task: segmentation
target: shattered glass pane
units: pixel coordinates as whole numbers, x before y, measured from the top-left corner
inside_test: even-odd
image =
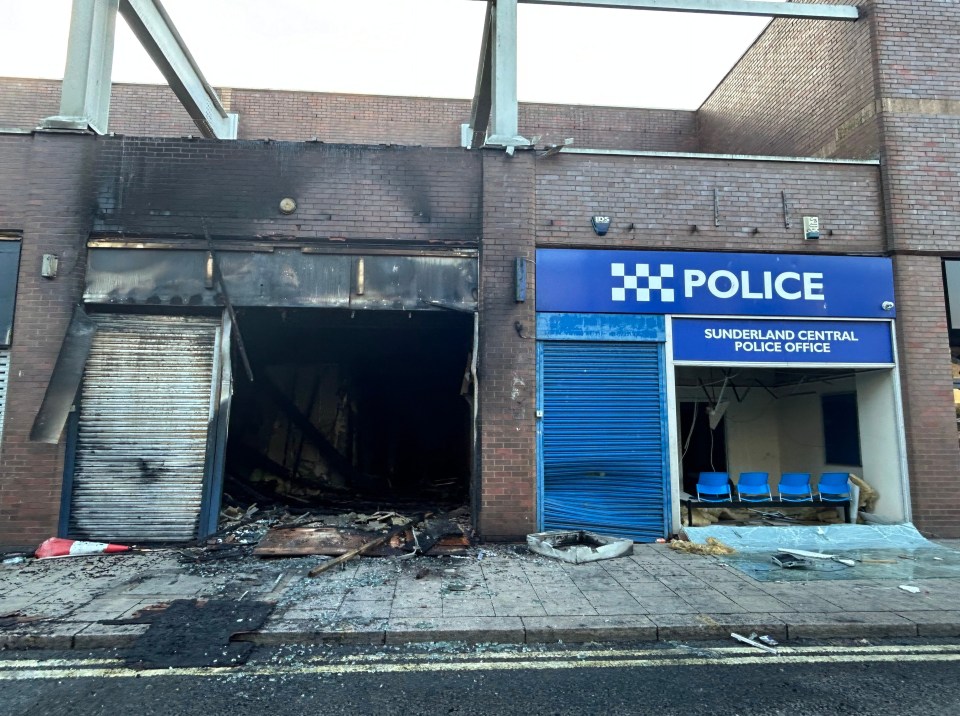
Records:
[[[890,525],[839,525],[818,526],[717,526],[684,528],[688,538],[694,543],[705,543],[708,537],[712,537],[735,549],[736,553],[723,558],[723,562],[759,581],[798,581],[862,579],[903,579],[960,578],[960,552],[946,548],[926,540],[912,524]],[[802,550],[855,561],[855,566],[851,567],[833,559],[809,559],[810,567],[800,569],[784,569],[773,562],[772,556],[785,549]]]

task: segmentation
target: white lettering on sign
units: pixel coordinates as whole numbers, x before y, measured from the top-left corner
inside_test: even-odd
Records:
[[[758,276],[747,271],[737,273],[723,269],[708,274],[700,269],[686,269],[684,273],[683,281],[685,298],[692,298],[704,289],[716,298],[727,299],[737,296],[747,299],[770,300],[777,297],[787,300],[825,301],[823,277],[822,273],[801,273],[788,271],[777,274],[766,270]]]
[[[846,342],[860,342],[855,331],[823,330],[803,329],[799,330],[772,328],[768,329],[720,328],[706,328],[703,332],[704,339],[710,341],[732,341],[735,352],[750,353],[773,353],[828,354],[832,352],[832,344]]]

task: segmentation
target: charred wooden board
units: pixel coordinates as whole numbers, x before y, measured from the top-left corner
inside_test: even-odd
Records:
[[[338,556],[360,547],[378,535],[367,531],[322,526],[318,527],[284,528],[269,530],[252,553],[260,558],[320,555]],[[428,549],[423,543],[422,533],[417,533],[426,554],[456,554],[469,546],[469,540],[455,524],[446,534],[431,537],[431,545]],[[380,557],[396,556],[410,552],[416,547],[409,528],[384,544],[372,548],[365,554]]]

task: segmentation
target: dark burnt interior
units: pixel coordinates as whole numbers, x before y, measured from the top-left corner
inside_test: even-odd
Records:
[[[369,503],[384,507],[419,502],[434,505],[460,505],[468,499],[471,458],[471,391],[469,369],[473,335],[473,314],[441,310],[414,311],[250,308],[239,310],[237,319],[254,376],[252,384],[247,378],[234,340],[234,392],[226,457],[225,502],[317,507]]]

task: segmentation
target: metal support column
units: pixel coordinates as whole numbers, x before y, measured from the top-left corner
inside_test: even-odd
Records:
[[[48,129],[92,130],[101,134],[107,131],[109,111],[116,17],[120,0],[74,0],[69,36],[67,58],[61,93],[60,114],[43,119],[41,126]]]
[[[517,0],[497,0],[494,9],[491,37],[492,45],[492,96],[491,125],[485,146],[500,146],[509,148],[528,145],[529,141],[519,135],[518,123],[517,74]]]

